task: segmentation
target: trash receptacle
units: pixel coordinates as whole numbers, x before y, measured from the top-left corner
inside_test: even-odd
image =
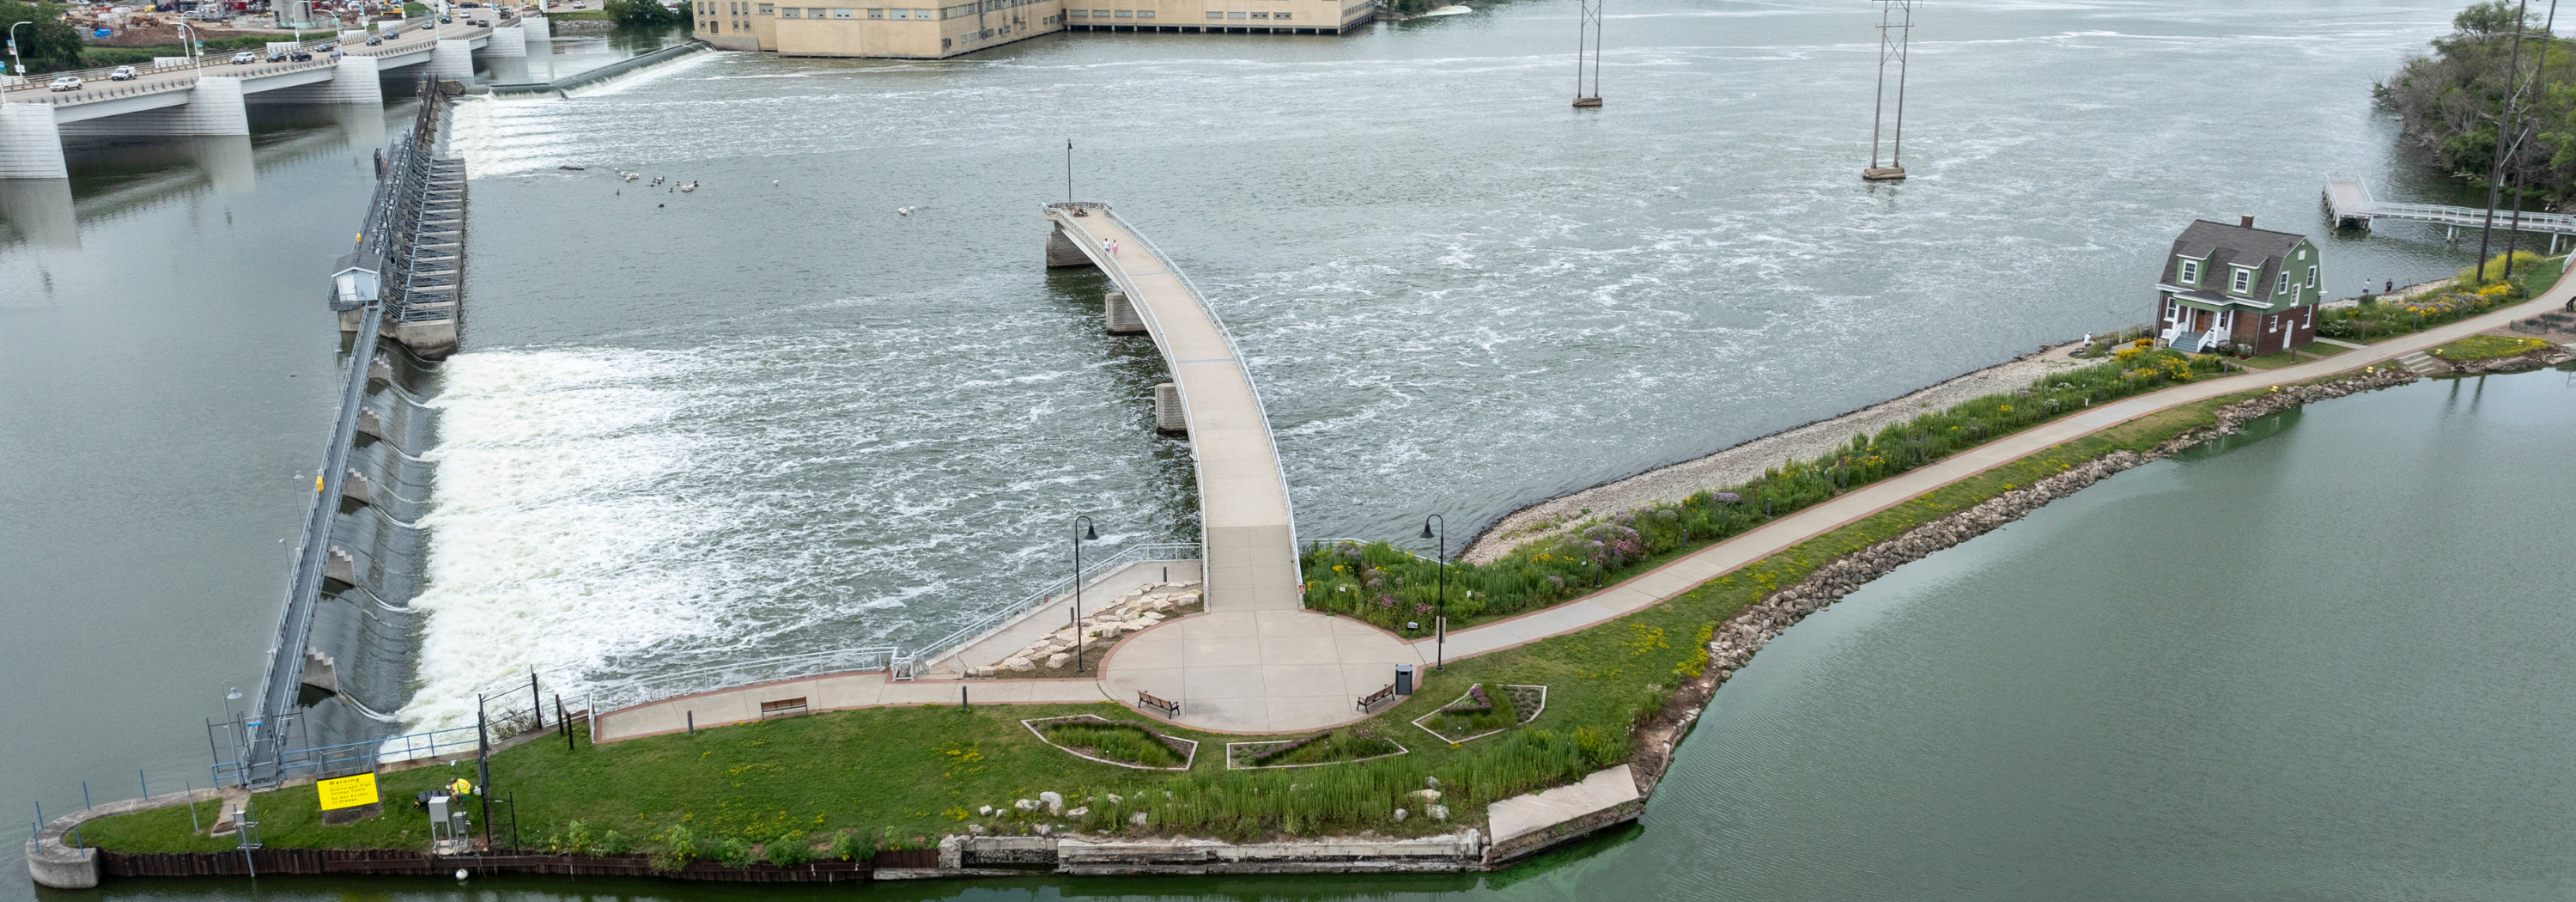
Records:
[[[1410,696],[1414,691],[1415,665],[1395,665],[1394,690],[1398,696]]]

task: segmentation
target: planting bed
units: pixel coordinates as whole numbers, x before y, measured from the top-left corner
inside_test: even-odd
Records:
[[[1235,770],[1305,767],[1366,761],[1406,754],[1410,751],[1400,744],[1376,735],[1367,725],[1323,731],[1297,740],[1227,743],[1226,768]]]
[[[1158,733],[1141,725],[1086,714],[1077,716],[1021,721],[1041,741],[1082,758],[1136,769],[1187,771],[1191,766],[1199,743]]]
[[[1461,743],[1492,735],[1532,721],[1545,709],[1548,687],[1541,685],[1498,684],[1493,690],[1480,683],[1473,685],[1453,702],[1414,720],[1416,726],[1449,743]]]

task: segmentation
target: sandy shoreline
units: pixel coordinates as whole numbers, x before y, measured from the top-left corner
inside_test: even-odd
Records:
[[[1588,517],[1618,512],[1745,482],[1788,459],[1811,459],[1848,443],[1855,433],[1875,434],[1885,426],[1980,396],[2021,389],[2048,373],[2100,362],[2069,357],[2082,342],[2068,342],[1952,378],[1884,402],[1774,433],[1696,458],[1671,464],[1522,507],[1495,521],[1468,543],[1456,559],[1476,563],[1490,563],[1520,544],[1554,533],[1556,527]]]

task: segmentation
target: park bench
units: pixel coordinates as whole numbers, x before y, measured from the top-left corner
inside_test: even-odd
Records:
[[[1390,702],[1396,698],[1395,686],[1391,683],[1383,688],[1367,695],[1359,697],[1356,702],[1357,710],[1365,714],[1374,713],[1377,708]]]
[[[1140,709],[1155,709],[1164,712],[1165,716],[1176,718],[1180,710],[1180,703],[1173,701],[1165,700],[1144,691],[1138,691],[1138,705]]]

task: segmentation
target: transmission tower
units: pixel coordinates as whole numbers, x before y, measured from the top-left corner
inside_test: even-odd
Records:
[[[1599,85],[1602,13],[1603,0],[1579,0],[1579,14],[1577,74],[1578,78],[1577,90],[1572,106],[1579,108],[1596,108],[1602,106]],[[1585,70],[1588,58],[1590,68],[1588,84]]]
[[[1902,180],[1907,177],[1901,161],[1903,111],[1912,11],[1917,0],[1873,0],[1882,6],[1882,22],[1877,27],[1881,34],[1879,50],[1877,91],[1873,119],[1873,155],[1871,165],[1861,174],[1865,180],[1878,181]],[[1898,72],[1898,83],[1894,101],[1895,111],[1891,142],[1881,142],[1887,111],[1886,70],[1891,59],[1895,62]],[[1883,146],[1890,149],[1885,165],[1881,165],[1880,151]]]

